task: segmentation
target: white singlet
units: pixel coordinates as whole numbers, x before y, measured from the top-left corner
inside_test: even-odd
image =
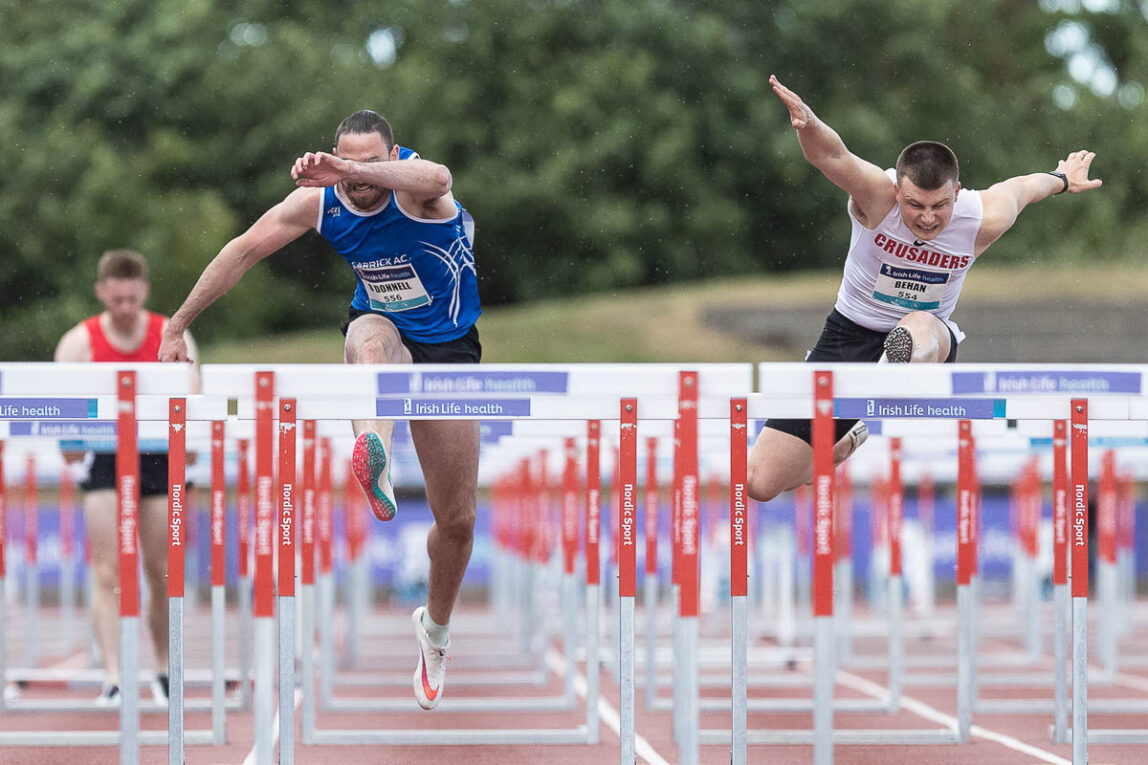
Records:
[[[935,239],[927,241],[918,240],[902,220],[899,205],[895,204],[882,221],[873,229],[866,228],[849,212],[852,228],[850,245],[835,306],[837,311],[856,324],[877,331],[891,331],[907,313],[920,310],[934,314],[950,327],[959,343],[965,336],[949,317],[955,308],[968,269],[975,259],[975,244],[983,216],[983,206],[979,191],[961,189],[957,195],[951,220]],[[895,169],[887,172],[895,179]]]

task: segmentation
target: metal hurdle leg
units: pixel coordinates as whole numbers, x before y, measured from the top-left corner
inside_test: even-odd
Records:
[[[0,711],[4,710],[10,697],[9,687],[7,681],[7,632],[5,628],[8,623],[7,614],[6,579],[4,571],[0,568]],[[4,500],[0,496],[0,534],[4,526],[3,518],[4,508]],[[0,494],[3,494],[3,480],[0,476]],[[0,546],[4,546],[4,540],[0,537]],[[0,464],[0,473],[3,469],[2,463]]]
[[[358,667],[358,648],[367,603],[368,575],[366,555],[361,554],[348,565],[348,582],[346,592],[347,626],[344,642],[343,663],[344,668]]]
[[[957,590],[958,614],[958,638],[957,739],[959,743],[966,743],[970,740],[972,712],[974,701],[973,680],[972,675],[974,662],[972,633],[974,625],[971,613],[975,605],[972,601],[972,594],[970,585],[958,585]]]
[[[184,690],[183,597],[168,597],[169,621],[169,664],[168,668],[169,686],[168,724],[169,744],[169,765],[184,765],[184,712],[183,708]]]
[[[889,607],[888,611],[889,631],[888,640],[889,660],[888,683],[889,688],[888,711],[891,715],[900,709],[903,674],[903,624],[902,615],[903,597],[902,576],[893,574],[889,579]]]
[[[645,708],[649,711],[655,710],[657,695],[657,663],[656,659],[657,631],[658,582],[657,575],[647,573],[644,582],[644,596],[643,600],[646,616],[644,694]]]
[[[577,584],[574,573],[564,573],[562,578],[563,586],[562,597],[564,621],[563,645],[565,670],[564,675],[564,692],[563,696],[566,703],[573,705],[575,698],[575,690],[574,683],[576,663],[577,623],[577,608],[576,604]]]
[[[680,732],[683,726],[683,696],[684,673],[683,661],[679,661],[678,657],[684,656],[680,610],[681,594],[680,585],[674,584],[672,588],[673,599],[672,606],[672,641],[671,659],[672,667],[672,697],[671,732],[672,740],[677,744],[680,740]]]
[[[255,750],[257,765],[270,765],[272,758],[272,721],[273,717],[275,652],[272,648],[276,643],[274,618],[269,617],[259,617],[254,620],[254,637],[261,650],[255,652],[254,704]]]
[[[217,746],[223,745],[226,741],[225,631],[226,623],[226,597],[224,585],[216,585],[211,587],[212,628],[212,743]]]
[[[1026,609],[1026,641],[1030,662],[1035,663],[1039,662],[1043,651],[1042,638],[1042,625],[1040,603],[1040,586],[1038,570],[1035,559],[1026,554],[1024,557],[1025,565],[1024,569],[1025,577],[1024,581]]]
[[[617,664],[620,677],[620,762],[624,765],[636,764],[635,735],[634,652],[634,597],[622,595],[619,599],[619,628],[620,644]]]
[[[139,761],[139,698],[138,675],[139,631],[139,617],[120,616],[119,650],[120,656],[120,760],[121,765],[136,765]]]
[[[1074,765],[1084,765],[1088,764],[1087,698],[1087,597],[1072,597],[1073,660],[1072,664],[1073,684],[1073,699],[1072,703],[1073,723],[1072,731],[1073,761]]]
[[[67,555],[61,559],[61,588],[60,592],[61,610],[61,635],[63,653],[70,653],[75,648],[78,633],[75,627],[76,599],[76,564],[73,556]]]
[[[335,671],[333,640],[334,600],[334,585],[331,572],[322,572],[318,575],[319,653],[320,658],[319,699],[320,708],[327,709],[331,707],[333,695],[333,682]]]
[[[252,577],[248,575],[239,577],[238,586],[238,623],[240,686],[240,697],[243,707],[247,708],[251,704],[252,660],[253,630]]]
[[[1069,601],[1067,587],[1063,585],[1055,585],[1054,590],[1054,723],[1053,739],[1055,743],[1067,743],[1067,650]]]
[[[278,600],[279,608],[279,737],[280,765],[294,765],[294,710],[295,676],[294,672],[295,650],[295,598],[291,596],[280,596]]]
[[[838,560],[835,573],[835,580],[838,584],[837,591],[838,601],[835,607],[834,617],[835,621],[835,635],[837,643],[838,662],[843,665],[847,665],[852,655],[852,632],[851,619],[853,608],[853,574],[851,557],[843,557]]]
[[[586,676],[587,680],[586,713],[587,744],[598,744],[600,735],[600,719],[598,705],[600,694],[600,662],[599,658],[600,638],[600,588],[598,584],[591,584],[586,586],[586,626],[587,632],[586,655]]]
[[[38,560],[26,561],[26,595],[25,600],[26,610],[26,637],[27,643],[25,647],[26,665],[30,667],[37,667],[39,663],[39,648],[40,644],[39,633],[40,578]]]
[[[303,584],[301,588],[302,609],[302,629],[301,684],[303,692],[302,709],[302,740],[305,745],[313,743],[315,727],[315,694],[314,690],[315,672],[314,660],[315,616],[315,594],[313,585]]]
[[[1098,564],[1101,617],[1099,634],[1101,643],[1100,654],[1105,677],[1112,680],[1118,671],[1118,647],[1120,635],[1119,617],[1118,610],[1120,606],[1118,593],[1119,579],[1116,564],[1102,559]]]

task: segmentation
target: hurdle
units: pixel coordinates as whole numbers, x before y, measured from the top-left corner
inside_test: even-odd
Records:
[[[115,420],[118,443],[117,479],[119,492],[120,652],[122,702],[119,711],[120,722],[118,731],[59,730],[0,733],[0,745],[29,746],[119,745],[121,763],[138,762],[140,745],[169,745],[169,751],[181,751],[183,742],[210,743],[210,731],[176,731],[175,743],[165,731],[141,731],[139,727],[138,672],[138,552],[135,535],[138,490],[137,421],[167,422],[174,405],[164,394],[186,390],[188,383],[186,369],[152,364],[110,365],[70,364],[0,364],[0,381],[3,385],[0,410],[1,436],[8,437],[14,428],[34,427],[41,422],[56,424]],[[225,402],[199,398],[183,416],[196,421],[218,418],[225,413]],[[6,709],[70,709],[70,704],[21,703],[9,698]],[[181,711],[181,697],[174,693],[169,706],[169,725]],[[178,633],[173,633],[173,658],[179,657],[181,646]],[[178,583],[169,577],[169,588]],[[185,430],[180,426],[178,436],[182,438]]]
[[[301,417],[307,418],[313,414],[315,419],[347,419],[348,415],[344,412],[338,415],[326,414],[322,411],[323,406],[328,406],[329,410],[333,404],[333,399],[328,395],[326,403],[306,399],[301,391],[288,390],[289,393],[298,393],[298,403]],[[363,416],[363,419],[381,415],[379,409],[382,405],[377,401],[372,399],[368,402],[374,406],[370,406],[370,413],[366,414],[366,407],[362,415],[352,414],[353,417]],[[532,398],[531,403],[541,410],[547,402],[542,398]],[[211,371],[204,368],[205,389],[216,389],[210,388]],[[323,731],[315,730],[313,740],[321,742],[323,738]],[[243,418],[246,405],[241,397],[239,401],[240,415]],[[555,419],[564,419],[571,416],[563,411],[556,417],[549,415]],[[544,420],[548,417],[544,412],[536,415],[532,414],[533,418]],[[604,419],[616,419],[618,414],[606,414],[604,409]],[[433,741],[440,742],[444,740],[441,734],[434,735]],[[371,741],[364,741],[364,743],[381,743],[377,737],[371,737]],[[401,414],[387,412],[387,416],[401,417]],[[435,370],[424,369],[419,372],[424,375]],[[578,419],[586,420],[586,415],[579,412]],[[458,372],[457,368],[449,369],[452,374]],[[337,740],[343,741],[350,740],[345,737],[341,737]],[[346,373],[346,367],[340,367],[341,372]],[[359,732],[351,732],[352,739]],[[595,567],[587,565],[588,572]],[[285,380],[289,375],[285,372],[283,376]],[[324,390],[329,390],[331,386],[327,385]],[[349,400],[340,402],[342,404],[347,404]],[[410,398],[406,404],[410,406]],[[413,408],[418,410],[418,405]],[[748,379],[748,373],[744,376]],[[616,407],[617,399],[614,399]],[[382,744],[389,741],[381,741]],[[367,390],[371,389],[368,385]]]

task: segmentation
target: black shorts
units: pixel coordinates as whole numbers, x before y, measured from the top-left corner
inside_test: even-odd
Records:
[[[482,349],[476,324],[472,326],[462,337],[442,343],[423,343],[411,339],[399,332],[401,341],[411,354],[413,364],[466,364],[481,362]],[[342,334],[346,336],[350,323],[360,316],[371,314],[387,318],[385,314],[350,307],[347,320],[340,327]]]
[[[168,492],[168,455],[164,453],[140,453],[140,496],[166,496]],[[95,453],[87,479],[80,483],[80,488],[84,491],[91,491],[116,488],[116,455],[112,453]]]
[[[884,352],[884,341],[889,333],[867,329],[857,324],[833,309],[827,318],[825,325],[816,345],[806,358],[806,362],[877,362]],[[799,437],[807,443],[811,443],[811,421],[806,419],[768,419],[765,426]],[[859,420],[837,420],[835,442],[840,440]],[[958,342],[951,328],[946,323],[950,336],[950,352],[944,363],[953,363],[956,359]]]

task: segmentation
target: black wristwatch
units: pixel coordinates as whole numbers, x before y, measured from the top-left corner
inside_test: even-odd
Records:
[[[1069,190],[1069,181],[1066,174],[1058,171],[1046,171],[1047,173],[1060,179],[1063,183],[1063,189],[1055,194],[1060,194]]]

